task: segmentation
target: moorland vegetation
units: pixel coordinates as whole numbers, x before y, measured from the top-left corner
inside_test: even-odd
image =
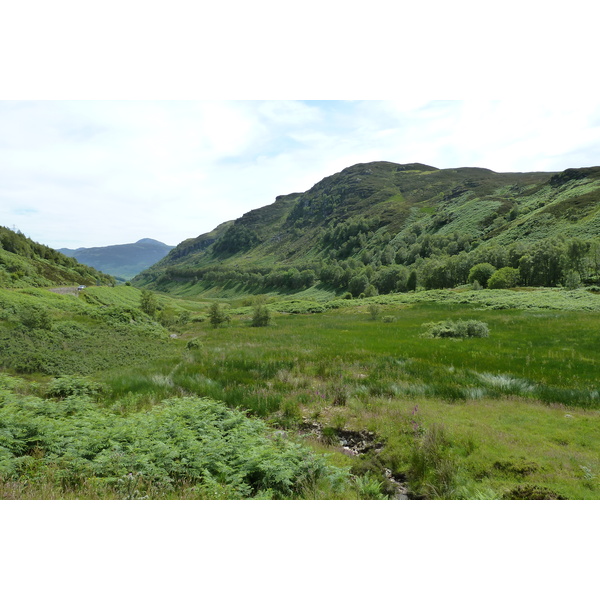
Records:
[[[600,364],[600,290],[598,279],[599,168],[577,169],[558,174],[498,174],[482,169],[439,170],[423,165],[356,165],[320,183],[304,194],[291,194],[195,240],[187,240],[130,285],[121,285],[12,231],[2,229],[0,315],[0,498],[224,499],[600,499],[600,390],[597,375]],[[89,286],[66,294],[49,290],[72,284]]]

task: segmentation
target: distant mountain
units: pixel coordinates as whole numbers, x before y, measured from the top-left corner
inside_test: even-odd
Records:
[[[80,263],[75,259],[46,246],[35,242],[28,238],[20,232],[0,226],[0,287],[7,288],[64,286],[71,285],[109,285],[114,284],[114,277],[100,272],[94,268]]]
[[[487,261],[497,268],[517,269],[521,285],[555,285],[570,281],[600,281],[600,167],[573,168],[561,172],[499,173],[483,168],[442,169],[418,163],[377,162],[353,165],[321,181],[305,192],[278,196],[272,204],[251,211],[198,237],[181,243],[159,262],[137,276],[132,283],[174,293],[198,294],[210,291],[216,295],[299,291],[315,286],[340,293],[367,294],[405,291],[417,285],[429,288],[452,287],[466,283],[471,266]]]
[[[156,240],[148,238],[144,238],[134,243],[101,247],[71,249],[63,248],[58,251],[73,258],[82,263],[88,265],[122,279],[129,279],[162,259],[173,247]]]

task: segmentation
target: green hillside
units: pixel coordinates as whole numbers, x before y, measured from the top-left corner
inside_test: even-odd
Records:
[[[66,285],[76,285],[113,284],[114,278],[98,271],[94,268],[81,264],[76,260],[46,246],[32,241],[23,234],[4,227],[0,227],[0,288],[14,288],[30,286],[37,287],[42,287]]]
[[[61,248],[59,252],[74,258],[78,261],[121,279],[129,279],[162,259],[173,247],[152,239],[144,238],[134,243],[108,246],[104,247],[83,248],[73,249]]]
[[[319,182],[307,192],[278,196],[273,204],[252,211],[172,250],[165,258],[133,279],[135,284],[179,294],[225,293],[228,288],[236,293],[287,293],[305,290],[369,295],[412,290],[417,285],[426,289],[452,287],[467,283],[471,268],[478,263],[490,263],[494,269],[513,268],[512,282],[523,285],[556,286],[571,280],[596,282],[600,267],[600,167],[569,169],[561,173],[498,173],[482,168],[439,169],[419,163],[400,165],[388,161],[354,165]]]
[[[600,295],[591,286],[586,289],[539,288],[526,290],[480,289],[427,290],[358,299],[333,298],[335,292],[314,289],[303,298],[263,296],[220,302],[170,296],[130,286],[91,286],[75,295],[25,285],[0,292],[0,499],[287,499],[598,499],[600,391],[596,382],[600,356]]]

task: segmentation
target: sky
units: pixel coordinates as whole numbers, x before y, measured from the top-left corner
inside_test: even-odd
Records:
[[[483,167],[499,172],[552,171],[600,164],[600,100],[521,99],[515,100],[462,100],[408,99],[351,101],[259,100],[121,100],[5,100],[0,102],[0,224],[20,230],[34,240],[55,248],[77,248],[129,243],[148,237],[173,245],[206,232],[253,209],[273,203],[278,195],[305,191],[322,179],[356,163],[384,160],[399,163],[420,162],[440,168]]]

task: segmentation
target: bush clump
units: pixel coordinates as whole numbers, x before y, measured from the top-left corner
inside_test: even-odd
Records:
[[[507,491],[503,494],[502,499],[511,500],[566,500],[567,498],[556,492],[546,487],[529,484],[521,484],[512,489]]]
[[[460,338],[479,337],[477,338],[489,337],[489,328],[486,322],[474,320],[459,320],[455,321],[449,320],[438,322],[433,322],[422,324],[426,330],[422,335],[423,337],[434,338]]]
[[[191,339],[187,342],[186,347],[189,350],[197,350],[201,349],[203,345],[201,341],[197,338],[192,338],[194,339]]]
[[[63,399],[73,396],[87,396],[94,397],[103,391],[103,386],[85,377],[67,376],[62,376],[52,380],[48,386],[47,391],[47,396],[52,398]]]
[[[198,498],[217,498],[240,499],[246,498],[277,499],[313,497],[323,485],[333,488],[343,487],[349,480],[348,471],[328,465],[323,457],[294,442],[274,437],[265,423],[206,398],[192,397],[168,399],[151,410],[128,415],[119,415],[97,405],[87,396],[69,396],[64,402],[49,402],[37,397],[21,396],[6,390],[0,390],[0,421],[3,427],[0,460],[0,481],[21,482],[35,473],[35,482],[55,482],[63,490],[84,490],[93,483],[100,493],[125,499],[144,497],[160,498],[180,488],[186,488]],[[62,387],[79,392],[81,380],[63,378]]]
[[[253,314],[251,324],[254,327],[264,327],[269,325],[271,321],[271,315],[268,307],[263,304],[258,304],[255,308]]]
[[[22,308],[19,315],[20,322],[28,329],[43,329],[48,330],[52,329],[52,320],[48,312],[44,308],[32,306],[27,306],[29,307]]]

